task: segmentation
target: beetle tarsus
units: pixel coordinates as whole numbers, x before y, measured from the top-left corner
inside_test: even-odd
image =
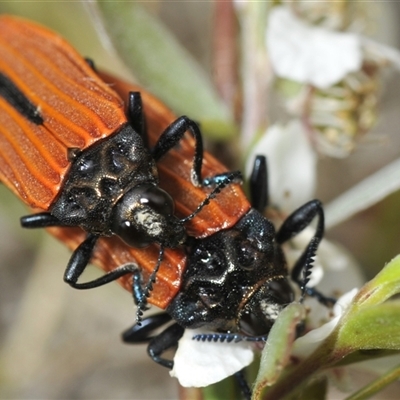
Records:
[[[209,177],[203,179],[203,186],[206,187],[223,185],[221,189],[229,184],[234,183],[240,184],[243,183],[243,177],[241,172],[239,171],[233,171],[229,172],[226,172]]]
[[[185,217],[180,220],[183,224],[184,223],[194,218],[205,206],[209,204],[211,200],[215,198],[228,184],[234,183],[237,179],[241,179],[242,175],[239,171],[232,171],[234,172],[229,172],[219,175],[222,179],[218,179],[217,185],[207,196],[197,207],[192,213]],[[212,179],[211,177],[206,179]]]
[[[267,206],[269,197],[268,188],[268,178],[267,161],[265,156],[257,155],[254,161],[252,173],[249,182],[249,186],[250,198],[253,209],[254,208],[261,213],[262,213]]]
[[[318,302],[327,307],[333,307],[337,301],[334,297],[330,297],[325,295],[316,289],[314,288],[306,287],[306,292],[310,297],[314,297]]]
[[[90,261],[94,247],[99,237],[97,235],[89,234],[84,242],[82,242],[74,252],[67,266],[64,276],[64,281],[72,287],[76,289],[90,289],[102,286],[118,279],[127,274],[131,274],[138,269],[137,265],[133,263],[123,265],[113,270],[94,280],[88,282],[80,283],[77,282]]]
[[[122,334],[122,340],[126,343],[130,344],[147,343],[157,335],[152,334],[156,330],[170,321],[172,318],[169,314],[165,312],[161,312],[148,317],[142,320],[140,326],[136,323],[131,327],[126,330]]]
[[[44,213],[39,213],[21,217],[20,222],[22,227],[30,229],[50,227],[57,226],[63,226],[60,220],[51,214],[47,212],[42,212]]]
[[[131,125],[135,132],[139,134],[142,139],[145,146],[147,148],[149,147],[148,142],[148,137],[146,129],[146,123],[144,114],[143,109],[143,105],[141,96],[140,92],[129,92],[128,103],[128,108],[127,113],[130,125]]]
[[[244,370],[240,370],[242,371],[239,371],[234,374],[235,378],[236,381],[242,393],[245,400],[250,400],[252,397],[252,392],[246,379],[245,375]]]
[[[183,336],[184,328],[178,324],[174,323],[158,335],[151,339],[148,346],[147,351],[151,359],[157,363],[169,369],[172,369],[174,364],[172,360],[168,360],[161,357],[162,353],[169,349],[177,346],[179,339]]]

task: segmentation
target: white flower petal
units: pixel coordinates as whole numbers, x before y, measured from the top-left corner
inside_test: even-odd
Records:
[[[334,312],[335,318],[324,324],[320,327],[312,330],[303,336],[297,339],[294,343],[292,353],[295,357],[304,358],[308,357],[320,344],[324,340],[330,335],[335,328],[345,310],[350,304],[352,300],[359,290],[355,288],[339,298],[334,307]]]
[[[276,125],[271,126],[262,138],[253,149],[248,159],[247,170],[249,175],[256,155],[263,155],[267,156],[270,202],[273,205],[278,205],[280,209],[289,213],[306,202],[312,199],[315,187],[316,179],[316,156],[310,144],[304,127],[299,120],[292,120],[286,126]]]
[[[200,333],[205,333],[204,331],[187,329],[179,342],[178,348],[174,358],[174,367],[170,374],[172,377],[176,377],[181,385],[185,387],[203,387],[220,381],[227,377],[232,375],[250,364],[253,360],[254,354],[250,343],[242,342],[237,343],[203,342],[193,341],[193,336]]]
[[[356,295],[358,291],[358,289],[357,288],[353,288],[353,289],[343,295],[339,298],[334,306],[333,311],[333,312],[336,317],[338,316],[340,317],[345,311],[349,306]]]
[[[320,27],[311,26],[297,18],[286,6],[279,6],[272,9],[269,16],[269,22],[267,30],[267,44],[273,69],[278,76],[304,83],[309,83],[320,88],[326,88],[340,81],[347,73],[359,70],[362,64],[361,38],[356,34],[330,31]]]
[[[314,329],[310,331],[305,335],[299,338],[295,341],[293,346],[292,353],[295,357],[304,358],[308,357],[319,345],[323,340],[331,334],[341,317],[335,317],[335,318],[318,328]]]

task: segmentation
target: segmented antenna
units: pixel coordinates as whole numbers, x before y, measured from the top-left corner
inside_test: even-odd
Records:
[[[185,217],[180,220],[182,222],[186,222],[194,218],[205,206],[209,204],[211,200],[215,198],[228,184],[233,183],[237,181],[242,179],[242,175],[241,175],[240,171],[235,171],[227,174],[223,177],[224,178],[220,177],[220,181],[216,184],[216,186],[208,195],[199,205],[194,212]],[[211,183],[205,183],[211,181],[208,179],[204,179],[205,186]]]
[[[211,185],[213,180],[216,182],[216,186],[198,206],[194,212],[180,220],[183,223],[192,219],[222,191],[228,184],[243,180],[240,171],[235,171],[223,175],[205,179],[203,182],[205,186]],[[147,300],[150,296],[154,284],[156,280],[156,276],[161,264],[164,253],[164,248],[161,244],[157,262],[155,267],[150,276],[149,280],[144,288],[137,310],[136,319],[139,326],[143,316],[143,312],[146,308]]]
[[[137,323],[140,327],[143,314],[143,312],[146,308],[147,300],[150,296],[152,289],[153,291],[153,286],[156,281],[156,276],[160,267],[163,258],[164,252],[164,247],[160,245],[160,249],[156,265],[152,272],[146,285],[143,290],[143,294],[141,297],[140,301],[137,306],[137,310],[136,317]]]
[[[266,342],[268,337],[264,335],[262,336],[248,336],[240,334],[234,333],[208,333],[206,334],[200,334],[194,335],[192,339],[197,341],[208,342],[221,342],[221,343],[225,342],[230,343],[232,342],[237,343],[242,341],[253,342]]]
[[[313,237],[308,245],[305,260],[305,265],[303,269],[303,279],[300,288],[301,292],[300,303],[303,303],[305,295],[308,291],[307,284],[309,283],[312,271],[314,264],[316,254],[320,241],[320,239],[316,237]]]
[[[307,287],[312,271],[315,255],[316,257],[316,252],[320,243],[320,239],[316,237],[313,237],[310,242],[307,248],[305,257],[305,261],[303,271],[303,278],[302,282],[298,282],[301,292],[301,297],[299,301],[302,303],[304,300],[305,294],[315,298],[319,302],[324,305],[328,307],[332,307],[336,303],[337,299],[325,295],[320,292],[316,289],[312,287]]]

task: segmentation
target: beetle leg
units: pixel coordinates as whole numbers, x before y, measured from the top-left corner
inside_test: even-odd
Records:
[[[31,229],[36,228],[42,228],[54,226],[64,226],[60,220],[51,214],[47,212],[42,212],[44,213],[39,213],[21,217],[20,221],[22,227]]]
[[[222,173],[214,176],[203,179],[201,173],[203,158],[203,145],[201,132],[197,124],[186,116],[182,116],[169,125],[160,136],[152,152],[153,157],[156,162],[171,149],[178,144],[183,137],[186,131],[190,131],[195,141],[195,146],[191,177],[192,184],[197,187],[206,186],[216,186],[214,189],[192,214],[181,220],[182,222],[186,222],[191,219],[213,198],[228,184],[242,182],[242,176],[239,171]]]
[[[173,366],[173,361],[160,357],[162,353],[169,349],[177,346],[179,340],[183,335],[184,331],[183,327],[176,323],[167,328],[158,335],[151,339],[148,346],[147,351],[152,360],[161,365],[172,370]]]
[[[143,109],[143,105],[141,96],[140,92],[129,92],[128,104],[128,108],[127,113],[129,122],[132,127],[134,131],[138,133],[142,139],[144,144],[147,148],[149,147],[148,142],[148,136],[146,130],[146,124]]]
[[[97,69],[95,64],[93,60],[90,58],[85,57],[85,60],[86,62],[89,66],[94,72],[97,72]]]
[[[162,353],[171,348],[177,346],[179,340],[182,336],[184,332],[184,328],[176,323],[170,326],[156,336],[151,336],[152,332],[172,319],[170,315],[166,313],[160,313],[144,319],[141,323],[141,325],[136,324],[124,332],[122,333],[123,342],[136,344],[140,343],[149,342],[148,348],[147,350],[150,357],[159,364],[167,368],[172,369],[173,367],[173,361],[160,357]]]
[[[302,271],[306,271],[306,275],[311,270],[314,257],[324,233],[324,212],[322,207],[322,203],[318,200],[312,200],[305,204],[295,211],[286,219],[276,235],[277,242],[281,244],[298,234],[308,226],[317,215],[318,221],[316,231],[303,253],[297,261],[294,266],[291,273],[293,281],[299,285],[302,291],[314,297],[323,304],[328,305],[334,304],[336,300],[325,296],[313,288],[309,288],[305,286],[305,282],[308,281],[308,275],[304,280],[300,278]]]
[[[79,289],[89,289],[101,286],[118,279],[127,274],[131,274],[139,268],[136,264],[131,263],[123,265],[113,270],[94,280],[88,282],[82,283],[77,282],[88,264],[92,255],[94,247],[98,239],[98,235],[89,234],[84,242],[83,241],[73,253],[67,266],[64,275],[64,281],[74,288]]]
[[[243,370],[236,372],[234,375],[236,381],[243,395],[243,396],[246,400],[250,400],[252,396],[252,392],[246,379],[244,372],[244,370]]]
[[[220,186],[220,190],[221,189],[227,185],[233,183],[237,183],[241,184],[243,182],[243,178],[241,172],[239,171],[234,171],[232,172],[226,172],[209,177],[205,178],[204,179],[202,185],[206,187],[209,186]]]
[[[134,300],[135,305],[137,306],[143,301],[143,297],[145,296],[144,290],[142,284],[142,275],[140,270],[136,269],[132,274],[132,292]]]
[[[267,161],[265,156],[257,155],[254,161],[252,172],[249,183],[249,188],[251,203],[253,208],[262,213],[268,204],[269,193],[268,192],[268,180]]]
[[[170,124],[164,131],[159,138],[152,152],[153,158],[157,161],[178,143],[183,137],[186,131],[190,131],[195,141],[195,150],[191,175],[191,179],[194,186],[198,187],[202,186],[202,182],[201,171],[203,159],[203,144],[201,132],[197,124],[186,116],[182,116]]]
[[[319,200],[311,200],[292,213],[284,222],[276,235],[276,240],[280,245],[298,234],[308,226],[317,215],[318,217],[318,223],[316,232],[314,236],[321,240],[324,232],[324,214],[322,204]]]
[[[122,339],[125,343],[134,344],[149,342],[151,340],[155,337],[152,333],[163,325],[171,321],[172,317],[165,312],[161,312],[153,315],[142,320],[140,325],[136,323],[131,327],[126,330],[122,333]]]

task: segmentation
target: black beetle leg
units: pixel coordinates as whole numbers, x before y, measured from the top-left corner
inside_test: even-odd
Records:
[[[152,332],[163,325],[167,323],[172,319],[170,315],[164,312],[149,317],[142,320],[140,325],[136,324],[124,332],[122,333],[123,342],[135,344],[149,342],[147,352],[152,359],[159,364],[167,368],[172,369],[173,367],[173,361],[160,357],[162,353],[171,348],[177,346],[179,339],[183,336],[184,328],[176,323],[173,324],[164,330],[156,336],[152,336]]]
[[[197,124],[186,116],[182,116],[170,124],[164,131],[159,138],[152,152],[154,159],[157,161],[178,143],[183,137],[186,131],[190,131],[195,140],[195,150],[192,169],[191,179],[194,186],[202,186],[202,182],[201,171],[203,159],[203,144],[201,132]]]
[[[160,136],[152,152],[153,158],[157,161],[178,143],[183,137],[186,131],[190,131],[195,141],[195,146],[191,177],[192,184],[197,187],[206,186],[215,186],[214,191],[210,193],[202,204],[189,216],[182,220],[183,223],[191,219],[213,198],[228,184],[242,182],[242,177],[240,171],[229,172],[218,174],[214,176],[203,179],[201,173],[203,158],[203,144],[201,132],[197,124],[186,116],[182,116],[168,126]]]
[[[141,325],[136,324],[124,332],[122,336],[124,342],[136,344],[140,343],[149,342],[147,351],[152,360],[165,367],[171,369],[173,368],[173,361],[160,357],[162,353],[171,348],[177,346],[179,339],[183,336],[184,328],[176,323],[173,324],[154,337],[151,332],[173,319],[166,313],[159,313],[144,319],[141,321]]]
[[[39,213],[21,217],[20,221],[22,227],[31,229],[38,228],[42,228],[56,226],[64,226],[59,220],[51,214],[47,212],[42,212],[44,213]]]
[[[95,72],[97,72],[96,66],[94,62],[91,58],[85,58],[86,63],[88,64],[91,69]]]
[[[292,279],[300,286],[301,290],[312,296],[325,305],[330,305],[335,303],[335,299],[327,297],[313,288],[304,287],[308,280],[308,276],[301,280],[301,274],[304,270],[307,276],[310,272],[314,257],[324,233],[324,214],[322,204],[319,200],[312,200],[305,204],[295,211],[286,219],[276,235],[277,242],[281,244],[295,236],[308,226],[317,215],[318,221],[316,231],[306,248],[294,266],[292,272]]]
[[[234,171],[232,172],[226,172],[209,177],[203,179],[203,181],[202,185],[205,187],[220,187],[220,190],[227,185],[233,183],[242,183],[243,179],[242,175],[240,171]]]
[[[252,392],[246,379],[244,372],[244,370],[243,370],[236,372],[234,375],[236,381],[243,395],[243,396],[246,400],[250,400],[252,396]]]
[[[324,214],[322,204],[319,200],[311,200],[293,212],[284,222],[276,235],[276,239],[280,245],[281,244],[292,238],[301,232],[311,223],[314,218],[318,215],[318,222],[317,229],[314,236],[321,240],[324,232]]]
[[[115,269],[92,281],[81,283],[77,282],[90,261],[94,247],[98,239],[98,235],[89,234],[85,240],[78,247],[73,253],[67,266],[64,275],[64,281],[74,288],[79,289],[89,289],[101,286],[118,279],[127,274],[131,274],[139,268],[136,264],[126,264]]]
[[[132,272],[132,292],[135,306],[136,305],[137,307],[142,301],[143,303],[143,298],[145,295],[143,287],[142,276],[142,272],[138,269],[136,269],[136,270]]]
[[[269,193],[268,192],[268,180],[267,161],[265,156],[257,155],[254,161],[252,173],[250,178],[249,187],[250,196],[252,207],[261,213],[262,213],[268,204]]]
[[[152,360],[161,365],[172,370],[173,366],[173,361],[161,357],[162,353],[169,349],[177,346],[179,340],[183,335],[184,331],[183,327],[176,323],[167,328],[158,335],[151,339],[148,346],[147,351]]]
[[[148,148],[148,137],[146,129],[146,125],[144,113],[142,100],[140,92],[129,92],[128,104],[128,108],[127,112],[128,118],[130,124],[134,130],[136,132],[140,135],[146,148]]]
[[[161,312],[148,317],[142,320],[140,325],[136,323],[131,327],[126,330],[122,333],[122,339],[125,343],[132,344],[145,343],[149,342],[156,336],[152,335],[154,331],[170,321],[171,321],[172,317],[165,312]]]

